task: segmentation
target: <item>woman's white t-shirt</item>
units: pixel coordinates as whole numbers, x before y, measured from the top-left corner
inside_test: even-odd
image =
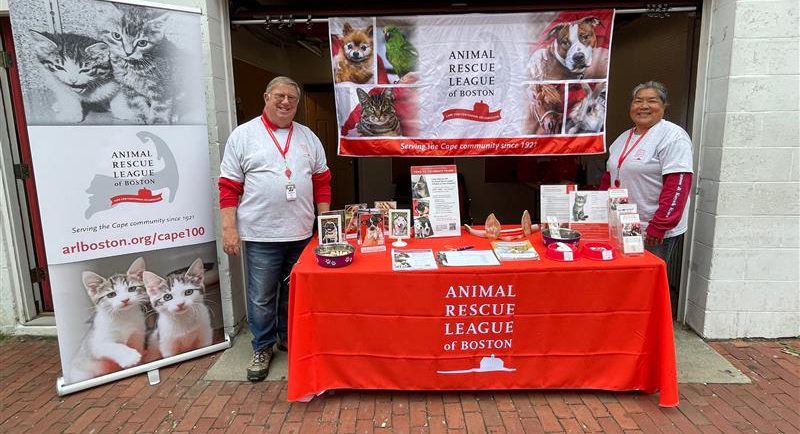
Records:
[[[693,173],[693,162],[692,145],[689,135],[679,126],[663,119],[647,131],[639,143],[628,155],[623,162],[621,171],[618,167],[619,159],[628,140],[631,130],[624,131],[610,146],[607,169],[611,176],[611,186],[615,189],[615,181],[620,180],[620,188],[627,188],[630,201],[637,204],[643,231],[659,207],[659,198],[663,185],[663,175],[674,173]],[[674,237],[687,231],[689,199],[687,200],[680,222],[672,229],[665,233],[665,237]],[[641,135],[633,134],[628,145],[629,150],[640,139]]]

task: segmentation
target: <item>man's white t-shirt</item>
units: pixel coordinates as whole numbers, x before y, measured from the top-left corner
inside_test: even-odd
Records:
[[[237,127],[228,138],[222,163],[220,176],[245,184],[244,189],[237,211],[237,226],[241,239],[246,241],[273,242],[297,241],[311,237],[314,224],[314,208],[312,175],[328,171],[324,149],[319,138],[308,128],[294,121],[292,138],[285,160],[272,140],[260,116]],[[291,179],[295,186],[297,197],[294,201],[287,200],[286,188],[288,181],[285,173],[287,166],[291,171]],[[284,127],[273,132],[281,148],[285,147],[289,129]]]
[[[679,126],[663,119],[647,131],[644,137],[623,162],[621,170],[618,170],[618,162],[629,136],[631,130],[624,131],[610,146],[607,168],[611,176],[611,186],[615,187],[615,180],[619,179],[621,188],[626,188],[631,202],[637,204],[643,230],[645,230],[659,206],[659,198],[663,185],[663,175],[674,173],[693,173],[692,144],[689,135]],[[672,229],[665,233],[665,237],[674,237],[687,231],[689,199],[687,200],[680,222]],[[629,142],[629,150],[641,136],[634,133]]]

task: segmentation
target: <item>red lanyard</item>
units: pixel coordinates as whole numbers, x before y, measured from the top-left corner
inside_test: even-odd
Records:
[[[615,182],[615,186],[619,187],[620,184],[619,177],[623,163],[638,145],[645,136],[649,130],[649,129],[644,132],[634,143],[629,149],[630,142],[636,128],[632,128],[627,139],[624,147],[619,157],[618,161],[617,172],[617,176]]]
[[[287,178],[291,178],[292,171],[288,168],[288,163],[286,160],[286,155],[289,149],[293,133],[293,122],[288,128],[288,133],[286,143],[284,148],[282,149],[279,142],[273,132],[271,127],[269,125],[265,114],[262,114],[261,118],[264,125],[268,133],[279,152],[283,158],[286,166],[285,174]]]

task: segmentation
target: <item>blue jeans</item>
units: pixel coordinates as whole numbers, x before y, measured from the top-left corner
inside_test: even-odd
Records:
[[[672,237],[666,237],[663,239],[663,243],[659,245],[645,246],[646,249],[663,260],[669,268],[670,262],[669,260],[675,247],[682,237],[682,235]]]
[[[247,268],[247,299],[248,325],[253,335],[252,345],[254,352],[269,349],[278,340],[283,343],[288,343],[288,324],[289,278],[290,272],[309,240],[286,242],[256,242],[246,241],[245,257]]]

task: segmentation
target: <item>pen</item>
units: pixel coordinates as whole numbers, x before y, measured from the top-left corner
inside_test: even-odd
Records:
[[[469,250],[474,248],[474,246],[470,245],[466,246],[458,247],[457,246],[456,251],[460,251]]]

